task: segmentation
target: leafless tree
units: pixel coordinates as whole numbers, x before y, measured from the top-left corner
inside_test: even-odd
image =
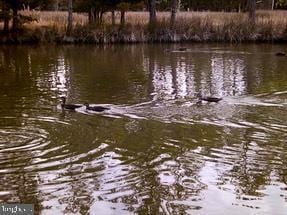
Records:
[[[67,31],[67,35],[70,36],[72,32],[73,20],[73,0],[68,0],[68,22]]]

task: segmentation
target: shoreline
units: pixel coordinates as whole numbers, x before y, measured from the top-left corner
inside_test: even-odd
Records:
[[[239,40],[225,39],[218,39],[215,35],[211,35],[207,37],[203,37],[196,35],[192,36],[188,36],[185,34],[176,34],[156,35],[146,34],[136,35],[135,33],[125,34],[120,33],[114,34],[103,34],[99,36],[97,34],[93,35],[89,34],[80,37],[72,35],[73,36],[68,36],[49,31],[39,35],[39,28],[38,31],[30,32],[31,31],[26,31],[20,34],[16,33],[11,33],[8,35],[0,35],[0,45],[4,45],[39,44],[92,44],[98,45],[103,44],[169,44],[192,43],[199,43],[206,44],[210,43],[241,44],[253,44],[264,43],[287,44],[287,37],[265,38],[259,36],[256,38],[253,37],[249,38],[244,38]]]
[[[251,24],[246,13],[205,12],[179,12],[174,26],[171,30],[169,19],[169,13],[159,12],[157,24],[151,29],[148,23],[148,14],[143,12],[127,12],[126,17],[126,23],[123,27],[119,23],[119,17],[117,17],[115,26],[110,23],[111,18],[109,14],[105,15],[103,24],[97,26],[87,24],[87,15],[75,13],[75,17],[73,29],[71,36],[66,36],[67,14],[63,12],[25,12],[24,10],[23,14],[35,17],[36,21],[26,24],[17,32],[11,32],[7,34],[0,32],[0,44],[125,44],[148,43],[228,43],[236,44],[245,43],[287,43],[287,11],[258,11],[256,17],[256,22]]]

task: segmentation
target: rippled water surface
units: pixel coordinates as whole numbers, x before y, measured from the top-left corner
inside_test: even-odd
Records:
[[[187,51],[175,51],[181,45],[87,46],[46,46],[42,47],[0,46],[0,203],[34,203],[38,214],[231,214],[286,214],[287,206],[287,57],[276,57],[275,53],[287,49],[287,45],[234,45],[186,45]],[[102,113],[94,113],[81,108],[74,112],[60,110],[60,96],[66,96],[70,103],[103,104],[111,109]],[[198,103],[198,93],[223,97],[220,103]]]

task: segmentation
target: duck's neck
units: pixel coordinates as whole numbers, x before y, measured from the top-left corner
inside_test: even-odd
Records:
[[[63,99],[62,102],[61,106],[64,107],[66,102],[66,99]]]

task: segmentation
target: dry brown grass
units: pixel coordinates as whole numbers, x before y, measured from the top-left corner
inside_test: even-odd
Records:
[[[257,16],[255,25],[250,24],[246,13],[205,12],[181,12],[177,14],[177,19],[175,27],[175,32],[171,32],[169,25],[170,12],[157,12],[158,24],[155,31],[152,36],[147,29],[149,14],[146,12],[126,12],[126,28],[111,27],[111,14],[107,12],[104,16],[104,24],[95,28],[91,28],[87,25],[88,21],[88,14],[78,13],[74,13],[74,39],[80,42],[118,42],[136,42],[159,41],[171,42],[184,41],[216,41],[231,42],[254,41],[267,41],[282,40],[287,41],[287,11],[257,11]],[[25,27],[34,31],[40,32],[40,40],[44,40],[53,41],[53,38],[64,38],[67,21],[67,12],[54,12],[22,11],[23,14],[35,17],[39,21],[26,24]],[[119,24],[120,20],[120,14],[116,12],[116,23]]]
[[[212,24],[218,26],[223,25],[228,21],[232,20],[241,21],[247,19],[247,15],[244,13],[236,13],[214,12],[181,12],[177,14],[177,18],[186,22],[190,21],[190,20],[199,18],[204,19],[208,19],[212,20]],[[61,26],[65,26],[67,23],[67,12],[63,12],[27,11],[22,11],[23,14],[27,15],[31,15],[39,20],[38,22],[34,22],[33,25],[38,26],[55,26],[53,25]],[[271,22],[277,25],[287,24],[287,11],[257,11],[257,17],[256,24],[269,23]],[[126,12],[126,23],[134,25],[145,25],[148,23],[149,15],[147,12]],[[88,19],[87,14],[79,13],[74,13],[74,25],[83,25],[87,24]],[[157,15],[159,21],[168,21],[170,16],[170,12],[158,12]],[[109,13],[105,13],[104,19],[106,23],[110,23],[111,18]],[[120,14],[116,12],[117,24],[120,20]]]
[[[24,15],[32,16],[38,20],[31,23],[25,25],[30,28],[45,27],[52,27],[57,26],[57,27],[62,29],[63,27],[64,29],[67,24],[67,12],[59,12],[39,11],[22,11],[21,13]],[[75,13],[74,14],[74,24],[77,25],[83,25],[87,24],[87,17],[85,14]]]

